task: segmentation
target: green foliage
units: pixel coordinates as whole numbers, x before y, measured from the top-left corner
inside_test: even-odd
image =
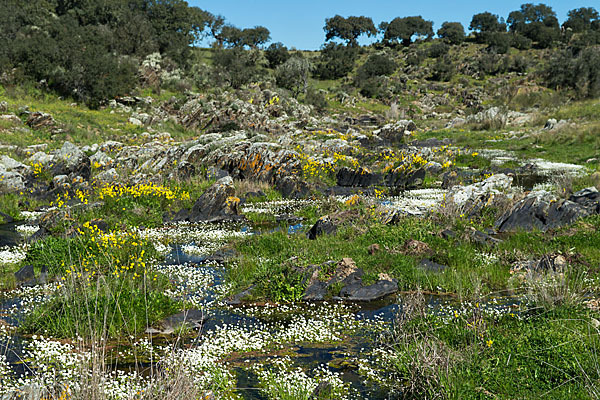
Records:
[[[356,79],[356,83],[363,95],[367,97],[375,97],[382,93],[386,82],[385,77],[393,74],[396,68],[396,63],[385,54],[372,54],[367,60],[357,71]]]
[[[315,69],[312,63],[304,57],[293,56],[284,63],[278,66],[275,71],[275,76],[277,85],[293,92],[294,97],[297,97],[300,92],[306,92],[308,85],[309,74]]]
[[[437,81],[441,81],[445,82],[450,81],[456,72],[455,66],[451,58],[447,56],[443,56],[445,57],[438,58],[435,64],[433,65],[431,79]]]
[[[304,101],[308,104],[312,105],[317,111],[322,112],[328,107],[328,102],[326,96],[325,91],[316,89],[311,87],[309,87],[306,93]]]
[[[237,47],[232,49],[220,49],[215,51],[213,58],[214,64],[218,78],[228,84],[233,88],[237,89],[257,78],[261,71],[260,65],[261,55],[258,51],[254,50],[250,51],[246,51],[241,48]]]
[[[444,22],[441,27],[437,32],[437,35],[449,43],[454,45],[459,44],[463,42],[465,38],[465,33],[463,25],[459,22]]]
[[[564,22],[563,27],[577,33],[587,31],[592,29],[596,23],[600,21],[600,15],[596,9],[592,7],[583,7],[575,9],[568,11],[568,19]]]
[[[577,55],[568,50],[556,52],[551,59],[545,72],[547,85],[552,88],[569,88],[574,90],[578,97],[582,98],[591,97],[596,97],[600,95],[600,46],[586,47]]]
[[[556,14],[551,7],[544,4],[535,5],[530,3],[521,5],[521,9],[510,13],[507,22],[509,26],[509,30],[514,33],[517,33],[535,42],[537,47],[542,48],[550,47],[554,41],[559,39],[560,35],[560,30]]]
[[[265,50],[265,57],[269,64],[269,68],[274,69],[278,66],[286,62],[290,57],[290,55],[286,46],[279,42],[273,43]]]
[[[325,21],[324,31],[326,32],[326,42],[336,37],[346,41],[349,44],[354,46],[357,45],[357,39],[360,35],[365,34],[370,37],[376,35],[377,31],[371,18],[362,16],[352,16],[345,18],[339,15],[337,15],[331,18],[327,18]]]
[[[355,62],[358,56],[358,49],[352,46],[348,47],[330,42],[325,45],[324,46],[321,51],[315,73],[319,78],[327,80],[332,79],[338,79],[346,76],[349,72],[353,70]]]
[[[78,282],[65,283],[61,295],[38,307],[26,319],[20,328],[23,332],[36,333],[62,338],[84,337],[89,338],[107,337],[114,338],[142,334],[149,326],[167,316],[180,310],[180,305],[164,294],[165,280],[159,286],[151,279],[144,277],[140,279],[141,284],[137,284],[130,280],[110,278],[100,280],[89,285]],[[142,284],[144,279],[148,285]]]
[[[381,23],[380,28],[384,33],[384,40],[389,41],[396,41],[401,40],[403,45],[407,46],[411,43],[413,36],[416,36],[429,39],[433,36],[432,21],[426,21],[420,16],[411,16],[402,18],[398,17],[387,23]]]
[[[8,0],[0,4],[0,24],[3,28],[0,37],[3,43],[0,53],[0,62],[5,68],[17,67],[25,78],[44,83],[61,94],[96,107],[104,100],[130,93],[137,82],[137,62],[132,57],[140,58],[152,52],[158,51],[184,67],[191,53],[190,45],[199,38],[210,20],[209,14],[180,0],[141,0],[137,1],[115,0],[100,3],[88,0],[75,2],[36,2],[25,6],[18,0]]]
[[[506,32],[506,24],[500,21],[500,17],[489,12],[485,12],[483,13],[475,14],[472,19],[470,24],[469,29],[474,30],[481,33],[484,32]]]
[[[429,393],[446,398],[481,399],[480,388],[501,398],[535,399],[552,392],[555,398],[591,398],[590,392],[595,391],[599,373],[596,351],[600,341],[597,329],[593,327],[593,314],[586,310],[561,307],[545,313],[524,312],[519,315],[511,313],[499,316],[484,315],[474,306],[463,313],[459,313],[454,316],[418,316],[396,327],[386,343],[394,349],[395,353],[383,366],[393,378],[388,381],[391,389],[414,390],[422,395]],[[437,365],[445,370],[435,372],[435,368],[425,377],[408,368],[416,360],[423,364],[414,368],[425,370]]]
[[[427,56],[431,58],[439,58],[449,53],[450,47],[449,45],[443,42],[434,42],[427,50]]]

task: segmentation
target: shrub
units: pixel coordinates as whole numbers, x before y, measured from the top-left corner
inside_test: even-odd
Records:
[[[275,74],[277,85],[286,89],[291,90],[295,98],[302,91],[306,92],[308,85],[308,80],[310,72],[314,70],[314,66],[307,59],[296,56],[293,56],[284,63],[278,66],[275,72]]]
[[[431,79],[438,81],[448,81],[454,76],[455,72],[455,67],[450,57],[446,56],[438,59],[432,68],[432,74]]]
[[[328,43],[322,49],[316,69],[316,75],[322,79],[338,79],[346,76],[353,70],[356,58],[358,57],[358,47],[348,47],[338,44],[332,43]]]
[[[260,74],[260,69],[259,65],[260,59],[260,53],[256,50],[247,51],[241,48],[237,47],[232,49],[222,49],[215,51],[213,59],[216,73],[219,78],[224,81],[232,87],[236,89],[250,82]]]
[[[317,90],[311,87],[306,91],[305,102],[308,104],[312,105],[317,111],[322,112],[328,107],[328,103],[326,98],[325,91],[321,90]]]
[[[600,46],[594,46],[583,49],[580,53],[576,55],[571,51],[567,50],[558,52],[553,55],[545,71],[546,83],[549,87],[556,89],[563,88],[568,88],[574,90],[577,96],[581,98],[600,96]]]
[[[383,54],[375,54],[370,56],[368,60],[358,69],[355,81],[357,86],[360,88],[361,94],[368,97],[375,97],[381,93],[387,81],[385,77],[392,74],[396,68],[395,62]]]
[[[450,48],[451,47],[447,44],[443,42],[437,42],[433,44],[432,44],[427,51],[427,56],[431,58],[438,58],[443,56],[447,54]]]
[[[274,69],[278,66],[286,62],[290,57],[290,55],[286,46],[279,42],[273,43],[265,50],[265,57],[269,64],[269,68]]]

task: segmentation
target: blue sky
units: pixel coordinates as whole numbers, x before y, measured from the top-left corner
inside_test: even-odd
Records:
[[[444,21],[459,21],[467,28],[473,15],[480,12],[488,11],[506,18],[510,11],[516,10],[528,0],[503,0],[499,1],[471,0],[417,0],[409,1],[395,0],[309,0],[301,1],[279,0],[225,0],[213,1],[187,0],[190,5],[197,6],[214,14],[223,15],[229,23],[242,28],[260,25],[267,27],[271,32],[272,42],[283,42],[286,46],[301,49],[318,49],[324,42],[325,37],[323,29],[325,18],[339,14],[346,17],[352,15],[363,15],[371,17],[377,26],[382,21],[388,21],[399,16],[422,15],[425,19],[434,21],[434,32],[438,29]],[[567,11],[579,7],[595,7],[600,10],[595,0],[580,1],[573,0],[569,1],[548,1],[544,2],[555,10],[561,23],[566,19]]]

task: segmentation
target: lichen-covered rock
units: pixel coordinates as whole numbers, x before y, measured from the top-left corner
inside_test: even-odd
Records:
[[[508,211],[495,222],[495,228],[500,232],[508,232],[521,230],[526,231],[531,231],[537,229],[541,231],[545,231],[573,223],[579,218],[597,213],[599,209],[597,203],[590,202],[584,205],[575,201],[560,199],[546,192],[534,192],[525,198],[519,201]],[[578,201],[578,197],[574,195],[573,199]]]
[[[89,179],[91,172],[91,166],[89,157],[77,146],[70,142],[66,141],[60,149],[54,154],[54,165],[53,169],[54,175],[75,175],[80,176],[87,180]]]
[[[239,219],[239,207],[240,199],[235,196],[235,189],[232,178],[228,176],[219,180],[206,191],[195,203],[190,211],[182,210],[175,218],[175,220],[186,220],[192,222],[212,221],[210,222]]]

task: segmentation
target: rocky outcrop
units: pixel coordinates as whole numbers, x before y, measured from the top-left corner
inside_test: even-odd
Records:
[[[511,188],[513,177],[502,174],[496,174],[480,182],[465,186],[453,185],[446,195],[444,206],[456,207],[457,211],[468,217],[479,215],[484,208],[497,206],[505,203],[510,195],[509,190]]]
[[[63,145],[56,153],[54,157],[53,175],[68,175],[74,177],[79,176],[87,180],[89,180],[91,173],[91,166],[89,157],[77,146],[67,141]]]
[[[336,297],[342,300],[353,301],[373,301],[394,293],[398,291],[398,282],[384,274],[380,274],[379,279],[374,283],[369,285],[365,285],[362,278],[365,272],[356,266],[355,262],[350,258],[345,258],[337,263],[328,262],[322,265],[308,267],[305,272],[307,288],[303,297],[304,301],[321,301],[331,296]],[[326,280],[322,280],[323,270],[331,270],[333,266],[334,270],[330,278]],[[335,287],[341,287],[339,293],[335,293]]]
[[[411,120],[401,120],[394,123],[385,125],[379,129],[373,131],[373,134],[384,140],[385,142],[392,143],[397,143],[402,141],[406,137],[411,135],[411,133],[417,130],[416,124]]]
[[[558,199],[554,196],[546,192],[535,192],[530,194],[525,198],[519,201],[507,212],[498,219],[495,224],[495,228],[500,232],[507,232],[520,230],[529,231],[537,229],[541,231],[545,231],[573,223],[579,218],[600,213],[600,195],[595,188],[588,188],[573,194],[568,200],[562,199]]]
[[[347,167],[343,167],[336,173],[337,182],[338,186],[347,187],[366,187],[381,184],[383,178],[381,174],[373,173],[369,170],[361,167],[355,170]]]
[[[317,239],[320,236],[325,235],[329,235],[333,234],[337,232],[337,225],[329,216],[320,217],[307,233],[308,239],[313,240]]]
[[[219,180],[213,185],[196,201],[191,210],[182,210],[173,218],[177,221],[201,222],[205,221],[214,222],[240,219],[239,210],[239,198],[235,197],[235,189],[232,177],[226,177]]]

